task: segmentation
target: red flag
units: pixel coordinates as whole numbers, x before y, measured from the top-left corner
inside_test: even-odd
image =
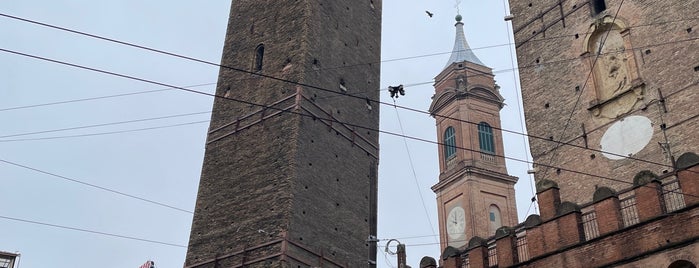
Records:
[[[138,267],[141,268],[154,268],[154,262],[150,260],[147,261],[147,262],[140,266]]]

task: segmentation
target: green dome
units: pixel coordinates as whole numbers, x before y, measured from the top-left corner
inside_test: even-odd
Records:
[[[462,17],[459,13],[455,18],[457,22],[460,22],[462,19]]]

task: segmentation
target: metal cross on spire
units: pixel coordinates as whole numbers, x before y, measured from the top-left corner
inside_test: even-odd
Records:
[[[455,0],[455,7],[457,10],[457,14],[460,14],[460,6],[459,8],[461,1],[462,0]]]

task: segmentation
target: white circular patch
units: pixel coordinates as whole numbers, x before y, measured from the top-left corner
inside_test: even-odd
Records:
[[[643,116],[629,116],[613,124],[604,134],[600,142],[601,150],[604,151],[603,155],[608,158],[614,160],[624,159],[624,156],[631,156],[644,148],[648,144],[652,137],[653,131],[651,120]]]

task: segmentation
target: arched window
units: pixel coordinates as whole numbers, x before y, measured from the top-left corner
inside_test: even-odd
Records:
[[[479,145],[481,152],[492,154],[495,153],[493,133],[490,125],[484,122],[478,124]]]
[[[445,159],[448,159],[456,154],[456,140],[455,131],[453,127],[449,127],[445,130],[444,135],[444,153]]]
[[[491,235],[495,233],[497,229],[501,227],[502,223],[501,216],[499,208],[495,205],[491,204],[489,208],[489,227],[490,233]]]
[[[696,266],[691,262],[684,260],[679,260],[672,263],[667,267],[670,268],[696,268]]]
[[[265,45],[261,44],[257,46],[255,50],[255,54],[254,71],[261,71],[263,66],[264,46]]]

